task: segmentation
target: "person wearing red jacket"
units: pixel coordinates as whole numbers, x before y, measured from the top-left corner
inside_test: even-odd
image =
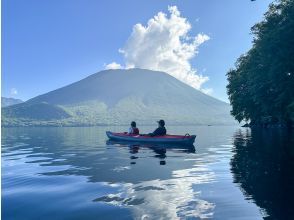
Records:
[[[134,121],[131,122],[131,128],[130,126],[128,134],[135,135],[139,135],[139,130],[136,126],[136,122]]]

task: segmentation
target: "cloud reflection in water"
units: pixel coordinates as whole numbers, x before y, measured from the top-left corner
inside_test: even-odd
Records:
[[[205,218],[209,218],[213,217],[213,213],[215,206],[215,204],[199,198],[202,192],[193,190],[193,185],[213,182],[215,178],[214,172],[210,170],[204,165],[195,165],[194,168],[177,170],[173,171],[171,179],[159,180],[159,179],[141,182],[137,184],[129,183],[123,183],[117,184],[113,187],[117,187],[117,193],[113,194],[107,194],[93,200],[93,201],[106,203],[119,206],[131,208],[134,214],[135,219],[180,219],[184,217]]]

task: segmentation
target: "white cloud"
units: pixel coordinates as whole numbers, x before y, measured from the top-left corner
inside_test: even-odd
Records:
[[[112,62],[112,63],[105,65],[105,69],[122,69],[123,67],[119,64],[115,62]]]
[[[207,34],[200,33],[193,37],[188,35],[192,25],[187,20],[187,19],[181,16],[180,12],[176,6],[168,6],[169,15],[162,12],[160,12],[148,21],[147,25],[145,26],[139,23],[135,25],[131,34],[125,45],[125,46],[118,51],[124,55],[126,68],[134,68],[134,67],[154,70],[163,71],[171,75],[194,88],[202,90],[202,84],[209,80],[209,78],[200,74],[192,67],[190,61],[198,52],[198,47],[210,38]]]
[[[18,94],[18,90],[15,88],[11,88],[10,93],[11,96],[14,96]]]
[[[205,42],[206,41],[210,39],[209,36],[208,36],[204,34],[198,34],[195,38],[196,45],[198,46]]]

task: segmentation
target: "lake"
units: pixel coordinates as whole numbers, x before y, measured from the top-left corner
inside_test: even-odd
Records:
[[[106,130],[119,131],[126,131],[128,127],[105,127],[31,128],[2,128],[2,219],[24,219],[264,219],[294,219],[294,134],[286,131],[271,129],[257,131],[246,128],[223,126],[168,126],[168,133],[181,134],[189,133],[198,135],[193,147],[189,148],[148,145],[139,145],[107,143]],[[152,131],[154,127],[144,126],[139,129],[145,133]]]

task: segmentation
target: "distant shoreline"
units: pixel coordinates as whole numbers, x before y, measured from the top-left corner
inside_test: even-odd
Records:
[[[61,126],[55,125],[30,125],[24,126],[26,125],[20,126],[14,126],[8,125],[10,126],[5,126],[1,125],[1,128],[25,128],[44,127],[83,127],[104,127],[111,126],[116,127],[127,126],[131,126],[128,124],[104,124],[102,125],[59,125]],[[235,124],[227,125],[229,124],[218,124],[214,125],[196,124],[170,124],[167,126],[175,126],[179,127],[186,126],[193,126],[210,127],[221,126],[232,127],[230,126],[242,127],[241,125]],[[156,124],[154,123],[152,124],[140,124],[140,126],[153,126],[153,128]]]

